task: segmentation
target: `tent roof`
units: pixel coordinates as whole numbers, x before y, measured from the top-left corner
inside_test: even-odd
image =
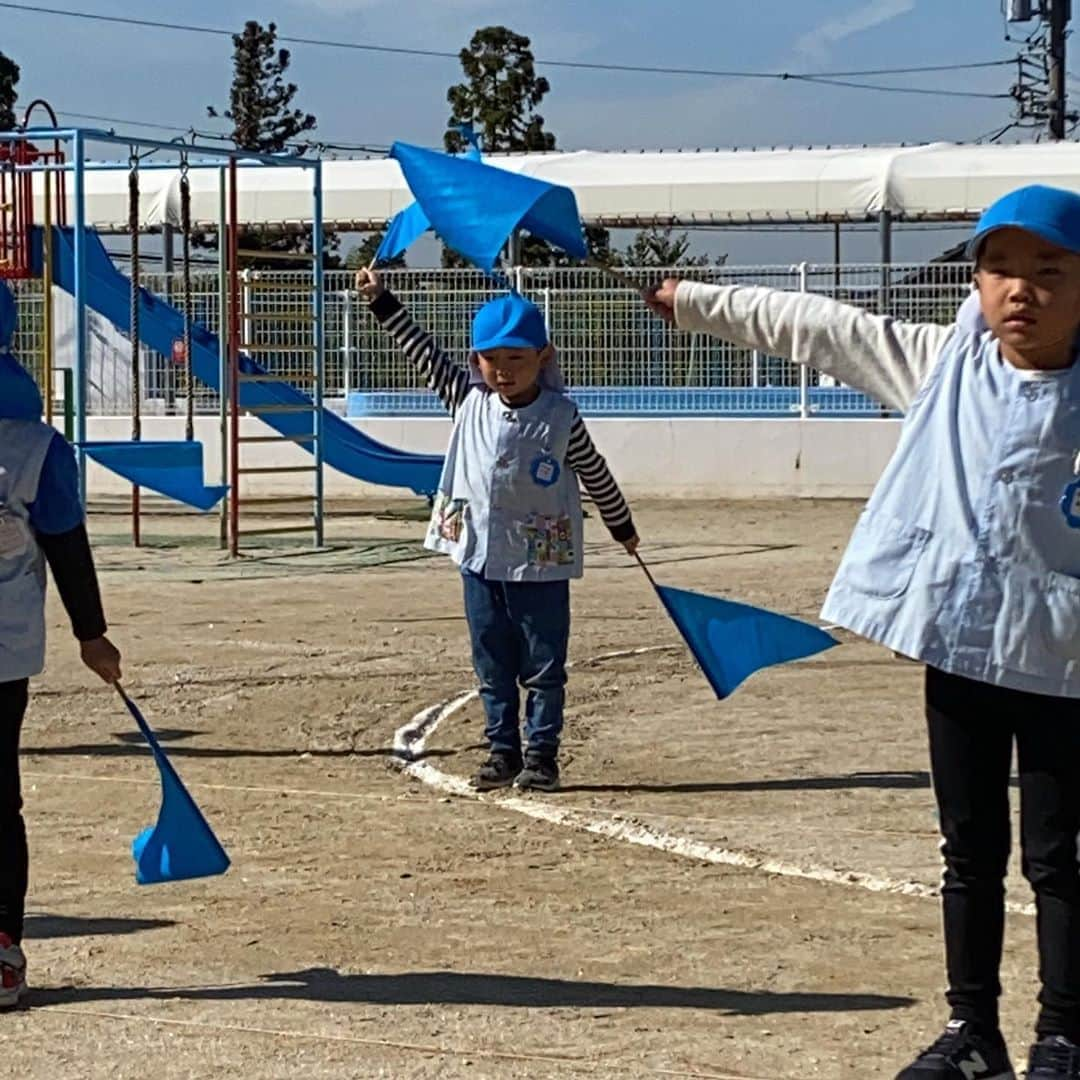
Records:
[[[487,162],[573,188],[585,223],[612,226],[790,223],[869,220],[888,209],[897,220],[945,221],[975,217],[1000,194],[1024,184],[1042,182],[1080,191],[1080,143],[996,145],[937,144],[902,147],[753,150],[660,153],[580,152],[493,156]],[[388,159],[324,162],[324,222],[340,228],[377,229],[412,200],[396,162]],[[240,170],[239,213],[244,224],[299,224],[312,220],[312,172],[306,169],[246,167]],[[128,221],[126,169],[111,167],[86,174],[86,222],[104,231],[123,231]],[[140,219],[145,227],[179,222],[178,172],[173,169],[145,169],[141,175]],[[218,169],[192,168],[192,218],[203,227],[213,227],[218,219]]]

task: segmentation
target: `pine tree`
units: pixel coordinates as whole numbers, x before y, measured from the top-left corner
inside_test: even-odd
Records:
[[[303,155],[311,146],[299,137],[316,128],[316,116],[292,106],[299,87],[285,78],[291,63],[290,50],[277,47],[277,26],[272,21],[264,27],[257,21],[249,19],[241,33],[233,35],[234,69],[229,108],[220,114],[212,105],[207,110],[210,117],[222,116],[233,123],[232,140],[238,148],[262,154],[288,152]],[[240,247],[269,251],[312,251],[310,235],[288,234],[278,228],[256,231],[245,230],[240,239]],[[341,264],[336,253],[340,240],[335,233],[325,236],[324,266],[331,269]],[[267,259],[262,268],[280,269],[280,263]]]
[[[622,260],[628,266],[671,267],[690,267],[707,265],[710,261],[707,255],[690,255],[691,240],[687,232],[675,234],[671,227],[654,226],[638,232],[631,243],[625,250]]]
[[[315,128],[317,122],[314,115],[291,106],[299,87],[284,79],[291,62],[290,51],[276,47],[277,26],[271,21],[265,28],[256,20],[249,20],[240,34],[233,35],[234,53],[234,75],[230,95],[230,106],[222,115],[233,123],[232,138],[237,147],[264,154],[278,153],[290,149],[303,152],[309,147],[297,141],[297,137]],[[213,118],[220,114],[211,105],[207,113]]]
[[[0,131],[7,131],[14,130],[17,126],[15,108],[18,96],[16,86],[20,77],[20,66],[0,51]]]
[[[549,80],[536,74],[530,39],[503,26],[479,28],[459,56],[466,81],[450,87],[446,96],[452,110],[443,144],[449,153],[464,153],[468,144],[460,129],[462,124],[470,124],[480,137],[484,153],[544,152],[556,149],[556,136],[545,128],[544,118],[536,110],[550,90]],[[522,266],[564,265],[568,260],[540,239],[524,235],[519,249]],[[606,229],[589,227],[585,237],[591,252],[610,259],[610,240]],[[454,252],[444,249],[443,266],[465,266],[465,262]]]

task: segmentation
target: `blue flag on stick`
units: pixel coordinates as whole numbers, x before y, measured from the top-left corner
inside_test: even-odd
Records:
[[[466,158],[452,156],[398,142],[393,146],[389,155],[397,161],[416,200],[434,230],[447,245],[485,271],[492,273],[499,255],[514,231],[519,228],[546,240],[575,258],[586,259],[587,250],[574,194],[570,189]]]
[[[758,607],[684,590],[663,586],[654,586],[667,612],[681,632],[703,672],[720,700],[728,697],[745,679],[762,668],[813,655],[839,644],[830,634],[811,624]]]
[[[171,764],[139,709],[118,684],[117,689],[151,749],[160,773],[162,785],[162,802],[156,825],[143,830],[132,842],[132,850],[136,865],[136,879],[139,884],[154,884],[217,875],[225,872],[231,864],[228,856]]]
[[[374,263],[378,264],[390,261],[402,254],[422,235],[432,227],[419,204],[414,202],[396,215],[391,221],[375,254]]]

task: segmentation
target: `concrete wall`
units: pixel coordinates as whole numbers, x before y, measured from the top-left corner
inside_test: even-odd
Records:
[[[658,419],[589,419],[587,427],[629,497],[720,498],[785,497],[866,498],[895,447],[901,422],[882,419]],[[377,440],[404,450],[443,453],[451,427],[446,419],[409,419],[356,420],[357,425]],[[242,461],[247,466],[303,464],[309,456],[293,445],[271,443],[244,446]],[[246,477],[244,491],[250,495],[301,494],[311,491],[311,477],[303,474]],[[387,499],[395,490],[365,485],[327,468],[326,496]],[[196,420],[196,437],[204,443],[207,481],[217,482],[220,458],[218,419],[202,416]],[[130,439],[131,422],[126,416],[89,419],[87,436],[92,440]],[[92,462],[88,478],[89,497],[127,494],[128,484]],[[183,417],[143,419],[144,440],[183,439]],[[270,430],[257,419],[246,418],[241,429],[243,434],[268,434]]]

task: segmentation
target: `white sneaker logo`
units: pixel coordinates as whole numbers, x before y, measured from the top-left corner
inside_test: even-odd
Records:
[[[972,1051],[969,1059],[958,1063],[959,1068],[966,1080],[977,1080],[978,1076],[984,1073],[988,1070],[988,1066],[985,1060],[978,1051]]]

